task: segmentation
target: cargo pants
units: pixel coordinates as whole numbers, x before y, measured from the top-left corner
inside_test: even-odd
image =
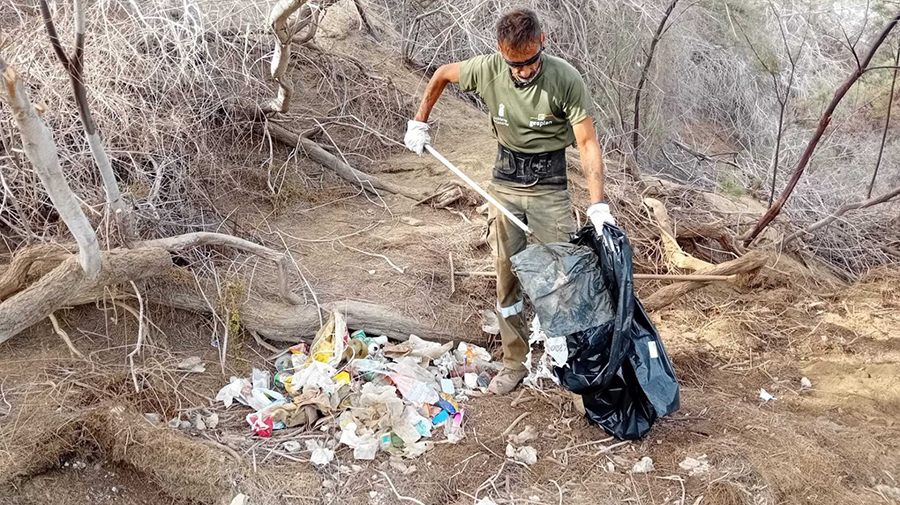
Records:
[[[519,281],[511,268],[510,258],[527,246],[526,234],[491,204],[489,208],[488,242],[494,253],[497,276],[497,301],[496,310],[499,321],[504,367],[515,370],[525,370],[524,363],[529,350],[528,341],[529,332],[523,312],[524,300]],[[536,238],[545,243],[556,242],[568,242],[576,230],[570,195],[566,189],[516,188],[494,183],[487,188],[490,195],[531,228]]]

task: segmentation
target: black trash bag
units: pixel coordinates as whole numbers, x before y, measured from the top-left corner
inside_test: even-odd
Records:
[[[646,434],[658,417],[672,414],[680,408],[679,388],[672,366],[657,332],[633,291],[633,278],[631,249],[623,230],[606,224],[600,238],[589,223],[578,232],[572,244],[533,245],[512,258],[513,266],[526,292],[532,300],[544,331],[550,336],[559,336],[558,330],[566,325],[558,322],[557,309],[575,301],[565,312],[566,316],[578,320],[577,331],[565,333],[568,351],[566,366],[555,368],[556,377],[565,388],[582,396],[587,418],[602,427],[607,433],[620,439],[637,439]],[[589,265],[584,265],[586,250],[590,250],[600,275]],[[544,327],[544,320],[553,321],[550,330]],[[572,264],[582,265],[577,269],[565,267]],[[577,256],[577,260],[565,259],[571,255]],[[603,286],[587,286],[601,282]]]
[[[523,287],[539,315],[542,330],[548,337],[561,337],[596,326],[598,322],[613,319],[615,309],[595,253],[589,246],[566,243],[555,243],[548,247],[529,247],[526,251],[514,256],[511,260]]]

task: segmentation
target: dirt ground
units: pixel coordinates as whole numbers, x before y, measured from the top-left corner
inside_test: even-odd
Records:
[[[0,504],[152,504],[226,503],[240,491],[259,504],[326,503],[343,504],[470,504],[489,496],[497,503],[590,504],[900,504],[900,270],[877,271],[849,288],[789,257],[775,255],[750,287],[712,286],[693,292],[683,300],[652,315],[673,360],[681,385],[682,409],[672,418],[662,419],[642,441],[619,444],[577,414],[563,392],[551,384],[501,397],[473,398],[467,405],[466,438],[457,444],[441,444],[403,467],[380,455],[374,462],[356,462],[347,448],[338,449],[336,462],[321,470],[311,465],[302,453],[285,456],[279,445],[286,441],[330,437],[334,432],[281,432],[268,441],[252,436],[244,421],[245,409],[210,403],[230,375],[247,376],[252,366],[271,366],[270,352],[242,333],[233,337],[224,371],[211,344],[214,328],[207,318],[151,306],[152,338],[132,377],[126,358],[137,332],[133,316],[111,306],[81,307],[58,314],[66,331],[87,359],[73,358],[47,321],[0,346]],[[477,244],[486,223],[473,206],[458,206],[455,214],[394,196],[370,197],[283,148],[274,154],[291,168],[284,184],[296,187],[293,195],[275,202],[237,188],[220,188],[217,209],[236,229],[265,241],[287,243],[320,301],[351,299],[385,304],[452,333],[455,339],[484,342],[479,311],[493,306],[492,283],[485,278],[458,278],[451,293],[449,254],[454,254],[456,270],[487,270],[491,265],[489,250]],[[479,181],[488,182],[495,149],[483,114],[466,102],[446,96],[436,111],[435,147]],[[325,50],[366,55],[380,76],[416,96],[424,84],[422,76],[386,61],[400,61],[397,55],[360,35],[343,36],[340,24],[351,20],[331,16],[317,42]],[[453,176],[431,157],[418,157],[394,147],[389,156],[368,163],[367,169],[399,184],[430,191]],[[501,434],[524,413],[518,425],[538,428],[538,463],[528,468],[506,459]],[[166,419],[216,411],[221,423],[204,431],[168,429]],[[192,375],[175,369],[178,361],[194,354],[203,358],[207,371]],[[708,459],[709,471],[693,475],[678,466],[687,457]],[[654,460],[652,473],[631,473],[633,465],[644,456]],[[573,199],[583,209],[587,198],[573,173]],[[659,283],[637,283],[639,296],[651,293]],[[310,82],[302,91],[311,104],[317,88]],[[148,422],[143,413],[160,413],[164,423]],[[778,398],[766,403],[758,398],[762,388]],[[296,292],[311,296],[298,279]],[[813,387],[800,387],[805,376]]]

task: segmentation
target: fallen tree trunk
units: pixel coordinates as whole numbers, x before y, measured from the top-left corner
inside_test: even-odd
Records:
[[[211,314],[221,309],[220,299],[204,296],[196,282],[170,281],[175,270],[171,252],[201,245],[227,245],[271,259],[278,265],[280,301],[264,300],[257,296],[249,296],[235,307],[241,326],[274,341],[294,342],[312,338],[320,327],[319,311],[315,306],[302,303],[301,298],[289,290],[280,254],[273,250],[236,237],[212,233],[193,233],[185,235],[137,243],[134,249],[116,249],[102,253],[99,276],[94,279],[87,279],[78,262],[78,257],[68,253],[64,245],[40,245],[23,250],[0,275],[0,338],[1,343],[48,317],[61,308],[93,303],[108,295],[110,287],[144,279],[152,279],[142,291],[156,304],[203,314]],[[447,341],[452,338],[445,332],[411,319],[388,307],[353,301],[342,301],[324,305],[325,310],[337,310],[344,314],[349,327],[404,342],[412,333],[428,340]],[[203,292],[216,293],[216,288],[208,284]],[[25,288],[30,277],[38,277],[37,281]],[[132,296],[128,291],[121,296]],[[7,300],[2,297],[12,294]]]
[[[361,185],[363,189],[372,192],[380,190],[399,195],[418,201],[428,196],[424,193],[397,185],[357,170],[338,158],[329,153],[315,142],[300,135],[276,123],[268,122],[265,126],[274,139],[290,146],[301,146],[311,159],[331,170],[344,179],[355,185]]]
[[[93,278],[89,278],[80,266],[77,256],[70,256],[52,270],[30,286],[14,295],[0,304],[0,344],[47,317],[60,308],[94,302],[102,296],[105,287],[125,283],[129,281],[162,275],[172,267],[171,255],[163,249],[149,250],[115,250],[101,253],[99,273]]]
[[[288,305],[251,297],[237,307],[239,324],[249,331],[253,331],[270,340],[281,342],[296,343],[301,340],[311,340],[320,327],[318,309],[311,305]],[[427,340],[442,341],[453,340],[448,334],[440,330],[417,322],[388,307],[353,301],[339,301],[322,306],[329,311],[338,311],[343,314],[349,328],[362,330],[371,335],[385,335],[394,340],[406,341],[412,333]],[[148,290],[148,295],[153,303],[198,313],[211,314],[215,309],[205,302],[203,296],[189,286],[163,281],[154,283]],[[215,290],[210,286],[209,291]]]
[[[715,265],[711,267],[697,272],[698,275],[729,275],[754,272],[759,269],[766,263],[767,255],[758,251],[752,251],[747,254],[734,260]],[[676,301],[689,292],[705,286],[709,282],[699,281],[688,281],[670,285],[660,289],[642,301],[646,310],[655,311]]]
[[[666,209],[663,203],[658,200],[651,198],[645,198],[642,203],[650,210],[652,215],[655,219],[660,230],[660,237],[663,243],[664,256],[666,264],[671,268],[678,268],[696,271],[701,271],[712,267],[713,265],[705,261],[698,259],[683,251],[676,239],[674,231]]]

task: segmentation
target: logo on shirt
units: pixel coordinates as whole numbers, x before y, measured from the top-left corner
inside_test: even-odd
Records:
[[[493,120],[494,124],[504,126],[509,126],[508,119],[504,117],[505,115],[505,105],[501,103],[498,107],[497,115],[493,116]]]
[[[529,127],[534,128],[538,128],[552,124],[553,124],[555,117],[552,113],[550,114],[539,114],[535,117],[529,117]]]

